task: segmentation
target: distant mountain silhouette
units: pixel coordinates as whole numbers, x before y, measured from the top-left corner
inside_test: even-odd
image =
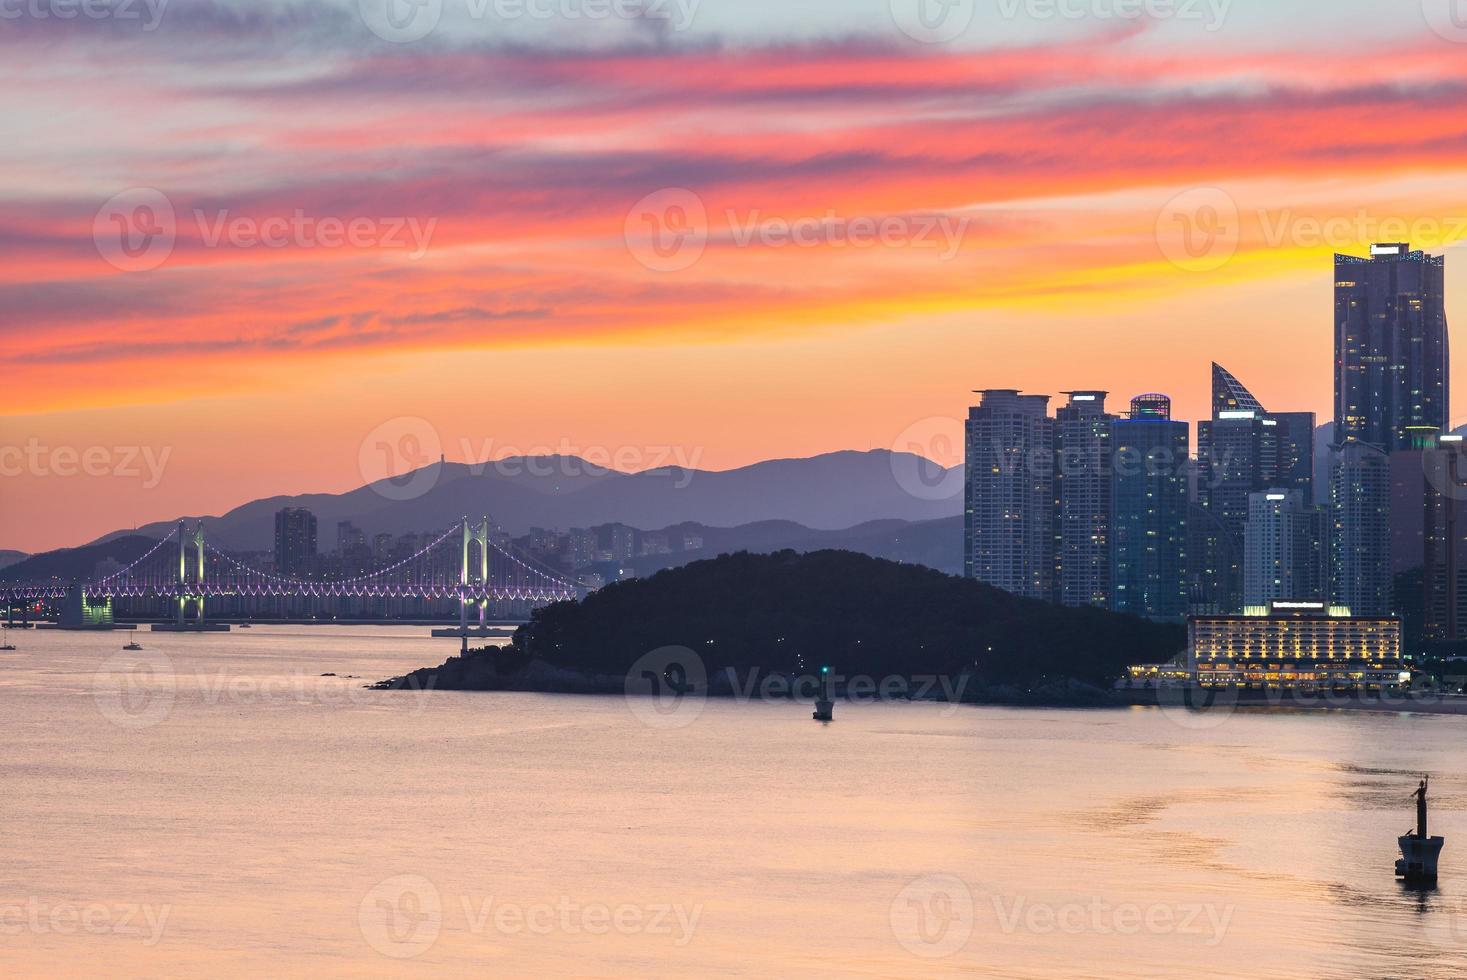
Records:
[[[113,568],[128,564],[158,544],[155,539],[133,533],[106,541],[77,548],[61,549],[27,556],[22,560],[0,568],[0,580],[36,582],[55,579],[65,582],[90,579],[97,568],[104,563]]]
[[[485,464],[438,463],[395,480],[383,481],[342,494],[307,494],[259,499],[217,516],[203,516],[211,543],[234,550],[267,550],[272,546],[274,513],[284,507],[307,507],[317,516],[321,549],[334,547],[336,523],[347,519],[370,534],[420,532],[446,527],[461,517],[487,515],[512,534],[525,534],[531,527],[568,528],[618,522],[649,530],[687,521],[724,529],[767,521],[790,521],[818,531],[839,530],[879,520],[926,521],[962,514],[961,477],[909,453],[841,451],[804,459],[771,460],[724,472],[670,468],[627,474],[599,469],[575,457],[518,457]],[[134,533],[161,538],[174,530],[176,519],[104,536],[99,542]],[[931,500],[924,489],[938,483],[958,490],[946,499]],[[918,471],[925,478],[915,493],[908,492]]]
[[[28,553],[12,550],[0,550],[0,569],[3,569],[19,562],[29,557]]]

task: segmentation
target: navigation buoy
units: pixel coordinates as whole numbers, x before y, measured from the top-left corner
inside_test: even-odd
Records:
[[[1428,832],[1428,804],[1427,799],[1429,776],[1425,776],[1413,795],[1417,802],[1417,826],[1414,832],[1409,831],[1398,839],[1402,857],[1396,861],[1396,876],[1403,878],[1407,884],[1435,885],[1438,875],[1438,859],[1444,844],[1444,837],[1431,837]]]

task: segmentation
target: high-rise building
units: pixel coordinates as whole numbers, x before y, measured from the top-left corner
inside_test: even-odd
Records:
[[[1105,410],[1105,391],[1067,391],[1069,402],[1057,410],[1055,425],[1055,599],[1063,605],[1107,607],[1110,603],[1112,478],[1111,467],[1111,423],[1116,417]]]
[[[1354,616],[1389,616],[1392,606],[1392,582],[1390,556],[1390,471],[1388,456],[1373,444],[1355,441],[1341,445],[1332,471],[1331,490],[1332,539],[1330,549],[1333,604],[1348,607]]]
[[[1266,607],[1275,602],[1323,602],[1327,600],[1327,573],[1323,543],[1325,539],[1323,511],[1313,506],[1302,490],[1277,488],[1251,496],[1249,517],[1245,531],[1244,582],[1244,607],[1250,609]]]
[[[296,575],[307,571],[317,555],[317,522],[313,512],[304,508],[285,508],[275,514],[274,558],[276,571],[281,574]]]
[[[368,539],[366,533],[351,522],[346,520],[337,522],[337,550],[338,554],[345,556],[368,551]]]
[[[1449,423],[1449,342],[1444,300],[1444,259],[1413,250],[1407,243],[1373,244],[1368,258],[1345,255],[1335,256],[1335,441],[1363,441],[1388,452],[1413,448],[1411,428],[1440,432]]]
[[[1112,421],[1113,478],[1112,561],[1112,609],[1160,619],[1181,619],[1188,611],[1187,525],[1188,495],[1189,425],[1171,419],[1169,398],[1162,395],[1142,395],[1132,400],[1129,417]]]
[[[1019,595],[1046,600],[1053,598],[1054,556],[1054,420],[1047,416],[1048,396],[1024,395],[1012,388],[981,391],[980,405],[971,408],[966,426],[965,546],[964,563],[967,576]]]
[[[1423,634],[1429,640],[1458,640],[1467,636],[1467,453],[1461,435],[1441,434],[1437,444],[1414,450],[1392,453],[1389,460],[1391,484],[1390,524],[1392,573],[1421,571]]]
[[[1301,490],[1307,503],[1313,495],[1313,413],[1271,413],[1227,370],[1214,362],[1212,366],[1213,418],[1198,425],[1198,503],[1217,522],[1214,531],[1221,539],[1207,544],[1222,565],[1216,570],[1215,593],[1204,597],[1203,606],[1229,614],[1240,611],[1243,587],[1244,529],[1249,518],[1251,496],[1276,488]]]

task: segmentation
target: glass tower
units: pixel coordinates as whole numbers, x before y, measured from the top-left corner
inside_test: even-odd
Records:
[[[1444,259],[1413,250],[1406,243],[1372,245],[1369,258],[1344,255],[1335,256],[1335,441],[1362,441],[1390,452],[1412,448],[1411,429],[1442,430],[1449,425],[1449,343],[1444,301]]]

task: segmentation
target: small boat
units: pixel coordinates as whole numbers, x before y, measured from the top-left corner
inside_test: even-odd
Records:
[[[135,640],[135,631],[130,631],[130,642],[121,649],[128,651],[140,651],[144,648]]]
[[[1427,797],[1429,776],[1425,776],[1414,794],[1417,804],[1417,826],[1414,832],[1410,831],[1400,837],[1398,841],[1402,857],[1396,861],[1395,873],[1409,885],[1434,885],[1438,877],[1438,859],[1444,844],[1444,838],[1428,836],[1428,810]]]
[[[252,623],[241,623],[240,626],[241,629],[248,628],[252,628]]]

